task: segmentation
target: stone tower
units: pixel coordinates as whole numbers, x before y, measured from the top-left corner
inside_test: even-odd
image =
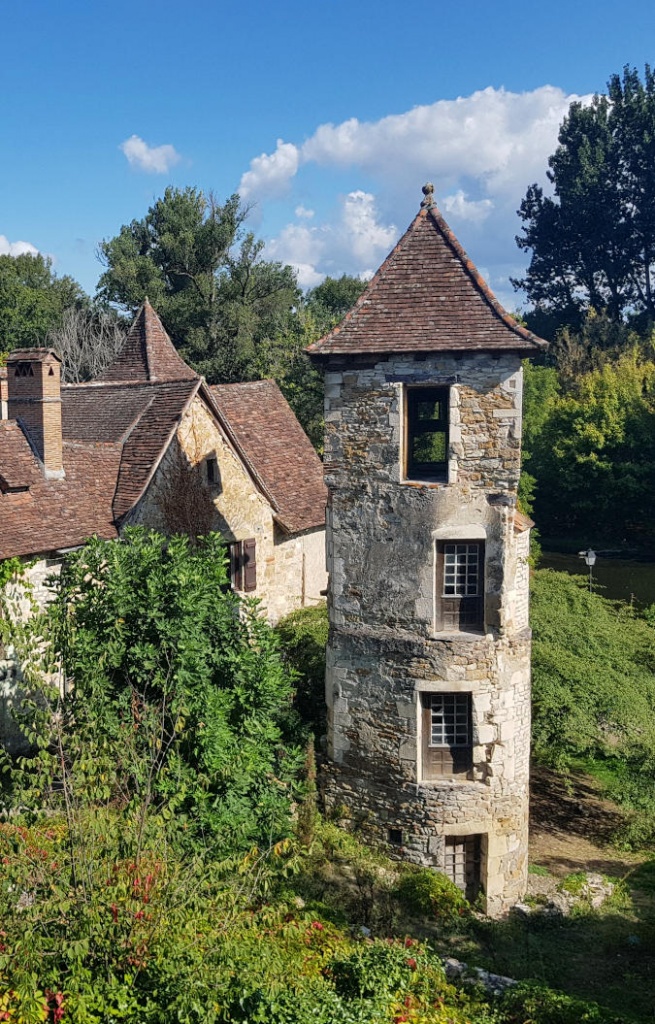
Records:
[[[330,633],[327,664],[328,760],[324,776],[325,800],[367,837],[407,860],[444,871],[471,897],[482,893],[489,914],[501,914],[522,896],[526,886],[530,708],[530,633],[528,625],[528,550],[530,521],[515,509],[520,465],[522,358],[538,352],[545,343],[517,324],[500,306],[437,211],[429,185],[419,213],[343,323],[308,350],[325,370],[325,478],[329,491],[327,525]]]

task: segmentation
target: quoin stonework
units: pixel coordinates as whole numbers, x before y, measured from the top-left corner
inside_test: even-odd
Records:
[[[517,510],[521,428],[522,358],[540,351],[544,343],[515,322],[500,306],[433,204],[433,186],[425,186],[420,212],[342,324],[308,350],[325,370],[325,478],[328,488],[327,538],[330,630],[326,690],[328,709],[328,760],[323,779],[326,804],[342,818],[399,857],[446,872],[470,897],[481,896],[489,914],[501,914],[522,896],[526,888],[530,717],[530,635],[528,617],[529,520]]]

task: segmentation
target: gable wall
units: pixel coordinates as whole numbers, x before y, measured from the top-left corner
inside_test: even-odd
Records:
[[[204,533],[211,529],[220,533],[227,543],[252,538],[256,539],[257,589],[251,596],[261,599],[270,621],[275,621],[304,603],[312,603],[326,584],[324,552],[324,529],[290,537],[282,533],[277,536],[271,506],[258,489],[201,398],[196,397],[183,417],[175,437],[143,497],[129,519],[130,524],[141,523],[166,533],[179,532]],[[206,483],[206,457],[215,457],[218,464],[218,483]]]

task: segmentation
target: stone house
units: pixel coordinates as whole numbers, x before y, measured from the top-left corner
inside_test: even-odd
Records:
[[[515,508],[520,466],[522,358],[539,352],[545,343],[520,326],[503,310],[435,208],[431,186],[426,186],[420,212],[341,325],[307,350],[325,370],[325,478],[328,489],[327,537],[330,629],[327,660],[328,760],[322,780],[326,803],[369,838],[400,857],[445,871],[470,897],[481,893],[488,912],[499,915],[522,896],[526,887],[530,716],[530,636],[528,613],[529,520]]]
[[[0,421],[0,559],[18,556],[31,562],[29,573],[39,595],[44,579],[59,565],[66,550],[83,544],[87,537],[116,538],[127,524],[145,524],[166,533],[219,531],[229,546],[231,578],[235,589],[260,599],[271,622],[301,606],[318,602],[327,582],[324,551],[325,495],[321,463],[274,380],[210,387],[180,357],[147,299],[135,318],[123,350],[99,379],[88,384],[60,384],[60,360],[51,348],[11,352],[2,385],[4,416]]]

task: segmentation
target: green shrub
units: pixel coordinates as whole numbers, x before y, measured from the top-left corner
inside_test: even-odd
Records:
[[[565,1024],[625,1024],[625,1020],[610,1016],[595,1003],[583,1001],[552,990],[540,985],[531,983],[522,983],[508,990],[501,1002],[502,1020],[508,1024]]]
[[[305,726],[318,738],[327,732],[327,713],[325,697],[325,683],[326,649],[328,637],[328,619],[326,605],[298,609],[280,621],[275,628],[280,641],[283,657],[286,663],[291,666],[297,676],[295,706]]]
[[[442,924],[454,924],[469,914],[470,906],[457,886],[442,873],[426,868],[406,868],[395,888],[395,893],[402,902],[411,912],[433,918]]]

